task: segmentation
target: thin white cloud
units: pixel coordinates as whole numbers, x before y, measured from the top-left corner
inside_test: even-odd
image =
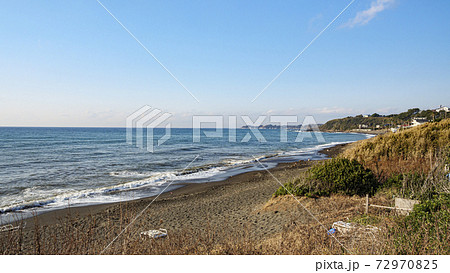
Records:
[[[318,108],[312,109],[312,111],[310,112],[317,114],[351,114],[355,113],[355,110],[351,108],[335,107],[324,107],[322,108]]]
[[[356,16],[343,25],[343,27],[349,27],[351,28],[360,25],[364,25],[371,21],[377,14],[383,11],[391,6],[396,1],[394,0],[376,0],[371,2],[371,5],[369,9],[364,10],[357,13]]]
[[[323,27],[323,21],[322,23],[323,18],[323,14],[321,13],[318,14],[309,20],[308,25],[308,31],[315,32],[321,31],[319,30],[317,30],[321,27]]]

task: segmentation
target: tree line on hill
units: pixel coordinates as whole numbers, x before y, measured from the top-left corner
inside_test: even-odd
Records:
[[[363,116],[364,115],[350,116],[344,118],[331,120],[320,126],[320,129],[324,131],[346,131],[364,128],[371,129],[385,129],[399,126],[400,125],[407,125],[411,122],[412,118],[425,118],[429,121],[439,121],[447,117],[447,113],[443,111],[439,112],[432,110],[421,110],[418,108],[413,108],[398,114],[382,115],[375,113],[371,115]]]

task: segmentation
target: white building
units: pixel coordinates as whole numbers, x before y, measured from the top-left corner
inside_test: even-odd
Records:
[[[438,112],[444,111],[445,112],[450,112],[450,111],[449,107],[448,107],[441,105],[439,105],[441,106],[433,111]]]
[[[416,118],[412,118],[411,126],[413,127],[416,126],[421,125],[428,122],[428,120],[426,118],[422,117],[414,117]]]

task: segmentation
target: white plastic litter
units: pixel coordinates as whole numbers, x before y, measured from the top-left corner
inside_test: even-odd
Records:
[[[337,231],[342,233],[346,233],[350,231],[355,228],[355,225],[353,223],[349,223],[341,221],[338,221],[333,223],[332,228],[336,229]]]
[[[0,232],[14,231],[19,229],[21,227],[17,226],[14,226],[10,224],[6,225],[0,227]]]
[[[341,221],[338,221],[333,223],[332,228],[336,229],[337,231],[342,233],[345,234],[351,232],[357,232],[355,231],[364,232],[375,232],[379,230],[377,227],[371,226],[369,225],[365,226],[361,226],[354,223],[349,223]]]
[[[154,239],[165,237],[168,235],[167,230],[165,229],[160,229],[156,230],[150,230],[142,232],[140,233],[141,237],[143,236],[147,236]]]

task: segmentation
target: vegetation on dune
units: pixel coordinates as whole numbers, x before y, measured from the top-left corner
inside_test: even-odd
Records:
[[[426,174],[411,173],[398,175],[388,180],[391,184],[389,183],[383,187],[388,188],[398,196],[416,199],[420,201],[414,208],[410,215],[406,217],[399,217],[394,225],[389,228],[387,235],[390,240],[386,252],[393,254],[407,254],[411,255],[420,254],[450,254],[450,230],[449,226],[450,220],[450,180],[448,167],[448,152],[445,156],[440,156],[434,164],[433,168]]]
[[[439,122],[430,123],[396,133],[389,133],[355,143],[338,157],[313,167],[303,176],[285,184],[276,191],[274,197],[291,193],[298,196],[306,196],[310,197],[327,196],[334,193],[349,195],[356,195],[373,194],[378,190],[391,193],[401,197],[422,199],[429,198],[435,194],[448,190],[448,183],[446,166],[450,163],[450,120],[446,119]]]
[[[398,219],[396,225],[390,229],[388,235],[390,239],[389,249],[387,249],[388,254],[415,255],[450,254],[450,231],[449,227],[450,217],[450,194],[439,194],[428,200],[424,200],[414,208],[410,215],[403,218]]]
[[[391,186],[395,189],[398,189],[402,196],[416,198],[420,195],[426,194],[428,190],[437,191],[443,190],[438,184],[442,186],[441,180],[444,175],[445,169],[450,162],[449,158],[450,150],[450,119],[446,119],[439,122],[435,122],[429,123],[395,133],[389,133],[352,144],[349,149],[343,152],[339,157],[358,161],[367,168],[371,169],[379,181],[385,188]]]
[[[355,160],[351,160],[339,158],[326,161],[311,168],[303,178],[299,178],[281,187],[275,192],[274,196],[293,194],[299,196],[317,197],[320,196],[328,196],[333,193],[338,193],[348,195],[356,195],[373,194],[375,191],[378,185],[374,175],[371,171],[365,168]]]
[[[321,196],[328,196],[333,193],[337,193],[349,195],[360,195],[364,193],[373,193],[388,200],[393,196],[420,200],[419,204],[415,206],[409,216],[396,215],[394,210],[388,216],[360,215],[353,218],[353,223],[381,225],[382,221],[385,225],[383,231],[377,234],[377,240],[384,242],[377,251],[383,254],[450,254],[450,178],[449,174],[450,156],[450,119],[445,119],[438,122],[431,122],[420,126],[394,133],[389,133],[355,143],[336,158],[315,166],[304,176],[286,184],[277,190],[274,196],[291,194],[310,197]],[[411,117],[405,114],[405,118]]]
[[[355,160],[351,160],[338,158],[339,159],[333,159],[325,162],[310,169],[311,174],[310,180],[316,184],[321,185],[324,189],[329,188],[330,193],[341,193],[347,195],[357,195],[361,196],[367,194],[373,194],[377,187],[377,182],[373,174],[370,170],[365,168]]]
[[[449,169],[450,159],[450,120],[446,119],[439,122],[433,122],[399,132],[382,135],[357,143],[343,153],[340,157],[358,161],[375,173],[380,183],[379,194],[394,195],[400,197],[420,200],[420,204],[416,205],[410,215],[406,217],[398,216],[393,224],[387,228],[386,237],[387,243],[384,251],[388,254],[450,254],[450,248],[450,193]]]
[[[418,172],[420,171],[413,172],[394,174],[389,177],[385,182],[380,185],[379,193],[389,193],[389,195],[394,195],[399,197],[422,200],[426,200],[434,197],[436,194],[448,192],[450,188],[448,169],[448,152],[446,156],[442,155],[438,156],[432,164],[431,169],[427,172]],[[395,165],[395,162],[391,163]]]
[[[395,133],[389,133],[382,135],[363,141],[359,142],[343,153],[343,157],[350,159],[355,159],[361,162],[384,159],[401,159],[405,160],[423,158],[433,156],[438,152],[450,148],[450,119],[446,119],[439,122],[432,122]]]

